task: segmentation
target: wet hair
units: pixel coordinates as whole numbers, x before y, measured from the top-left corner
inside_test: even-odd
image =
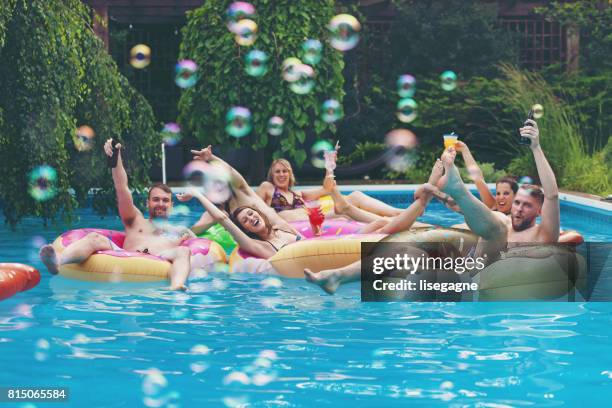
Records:
[[[258,213],[259,216],[261,217],[268,232],[268,235],[272,230],[272,225],[269,220],[268,217],[255,208],[250,206],[240,206],[233,211],[230,217],[232,221],[237,226],[248,236],[254,239],[261,240],[263,239],[256,234],[252,232],[247,230],[238,219],[238,215],[244,210],[250,209]]]
[[[271,182],[270,183],[274,184],[273,179],[273,167],[277,164],[279,164],[283,166],[290,171],[291,176],[289,182],[289,188],[293,187],[294,186],[296,181],[295,178],[293,170],[291,165],[290,162],[285,159],[280,158],[273,161],[270,166],[267,176],[267,181]]]
[[[537,199],[541,206],[542,204],[543,206],[544,199],[544,195],[543,191],[540,186],[529,184],[524,184],[519,187],[524,190],[532,197]]]
[[[496,185],[499,184],[504,183],[509,184],[514,194],[516,194],[518,190],[519,186],[515,178],[508,176],[504,176],[496,181]]]
[[[172,194],[172,191],[170,187],[165,184],[161,183],[155,183],[149,188],[148,193],[148,199],[150,199],[151,193],[152,190],[156,188],[161,190],[167,193]]]

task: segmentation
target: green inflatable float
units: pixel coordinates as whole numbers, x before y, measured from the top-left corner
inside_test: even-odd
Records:
[[[220,224],[215,224],[203,233],[198,235],[198,237],[208,239],[212,241],[216,242],[223,247],[227,254],[231,253],[237,244],[229,232],[227,232]]]

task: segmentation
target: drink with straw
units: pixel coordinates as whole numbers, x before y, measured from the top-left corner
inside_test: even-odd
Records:
[[[445,150],[449,148],[450,147],[455,147],[456,144],[458,140],[458,135],[457,135],[453,132],[450,133],[452,134],[446,134],[443,136],[444,140],[444,146]]]
[[[322,233],[322,225],[325,218],[319,202],[318,200],[316,201],[310,201],[305,203],[305,209],[307,212],[312,232],[314,236],[320,236]]]

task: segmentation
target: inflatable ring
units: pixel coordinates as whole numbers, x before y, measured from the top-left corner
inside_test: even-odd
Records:
[[[39,283],[41,278],[38,270],[28,265],[17,263],[0,263],[0,300],[8,298],[16,294],[16,293],[28,290],[34,287]]]
[[[323,222],[321,230],[322,232],[321,236],[339,236],[353,234],[358,234],[364,224],[355,221],[337,218],[328,219]],[[309,221],[295,221],[289,223],[306,238],[316,238],[313,234]]]
[[[556,299],[567,298],[574,288],[581,289],[586,286],[586,263],[583,257],[574,251],[571,246],[559,245],[536,245],[527,247],[515,247],[503,253],[501,259],[489,265],[476,275],[479,285],[479,300],[517,300]]]
[[[80,280],[112,282],[136,282],[159,281],[167,280],[171,266],[169,262],[155,255],[119,250],[106,250],[97,252],[80,264],[73,263],[60,265],[59,274],[66,277]],[[181,245],[190,248],[192,254],[191,261],[192,270],[198,268],[202,268],[208,265],[220,262],[225,263],[227,258],[224,250],[220,245],[207,239],[193,238],[183,242]],[[108,238],[117,246],[121,248],[125,237],[124,233],[117,231],[101,229],[78,229],[65,232],[54,241],[53,246],[57,254],[61,254],[67,246],[91,233],[97,233]]]
[[[387,236],[382,234],[352,234],[350,235],[321,237],[297,241],[282,248],[267,261],[271,270],[283,276],[293,278],[304,278],[303,269],[308,268],[315,272],[327,269],[343,267],[361,259],[361,242],[377,242]],[[244,262],[254,257],[237,247],[230,256],[230,272],[248,272],[250,268],[245,267]]]
[[[229,232],[223,228],[220,224],[215,224],[209,228],[203,233],[197,236],[199,237],[207,239],[215,242],[219,244],[228,254],[235,248],[237,244]]]

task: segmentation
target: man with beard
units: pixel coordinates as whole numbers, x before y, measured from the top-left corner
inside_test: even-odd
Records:
[[[539,130],[535,121],[529,119],[523,127],[519,129],[521,136],[531,139],[531,148],[543,189],[534,185],[521,185],[514,198],[509,217],[501,213],[492,211],[471,194],[464,185],[454,164],[455,150],[451,147],[443,154],[442,159],[448,179],[447,183],[440,187],[455,200],[465,215],[466,221],[471,230],[481,237],[477,250],[477,256],[484,254],[493,255],[504,249],[508,243],[558,243],[560,227],[560,208],[557,183],[553,171],[545,157],[539,142]],[[536,224],[536,219],[541,214],[542,219],[540,224]]]
[[[155,255],[160,257],[172,263],[170,274],[170,288],[174,290],[186,290],[185,282],[190,272],[190,250],[186,247],[179,246],[184,240],[194,236],[189,229],[184,227],[184,231],[168,231],[155,225],[154,221],[167,219],[172,209],[172,190],[164,184],[155,184],[149,188],[147,203],[149,213],[149,219],[145,219],[143,215],[134,204],[128,185],[128,177],[122,162],[121,151],[121,145],[116,143],[117,163],[112,169],[112,175],[117,197],[117,203],[120,216],[125,229],[125,240],[122,248],[117,247],[109,238],[97,233],[91,233],[68,246],[60,255],[56,253],[52,245],[46,245],[41,248],[40,255],[42,261],[52,274],[57,274],[61,264],[80,263],[96,252],[104,250],[132,251]],[[103,147],[108,157],[113,157],[112,139],[108,139]]]

